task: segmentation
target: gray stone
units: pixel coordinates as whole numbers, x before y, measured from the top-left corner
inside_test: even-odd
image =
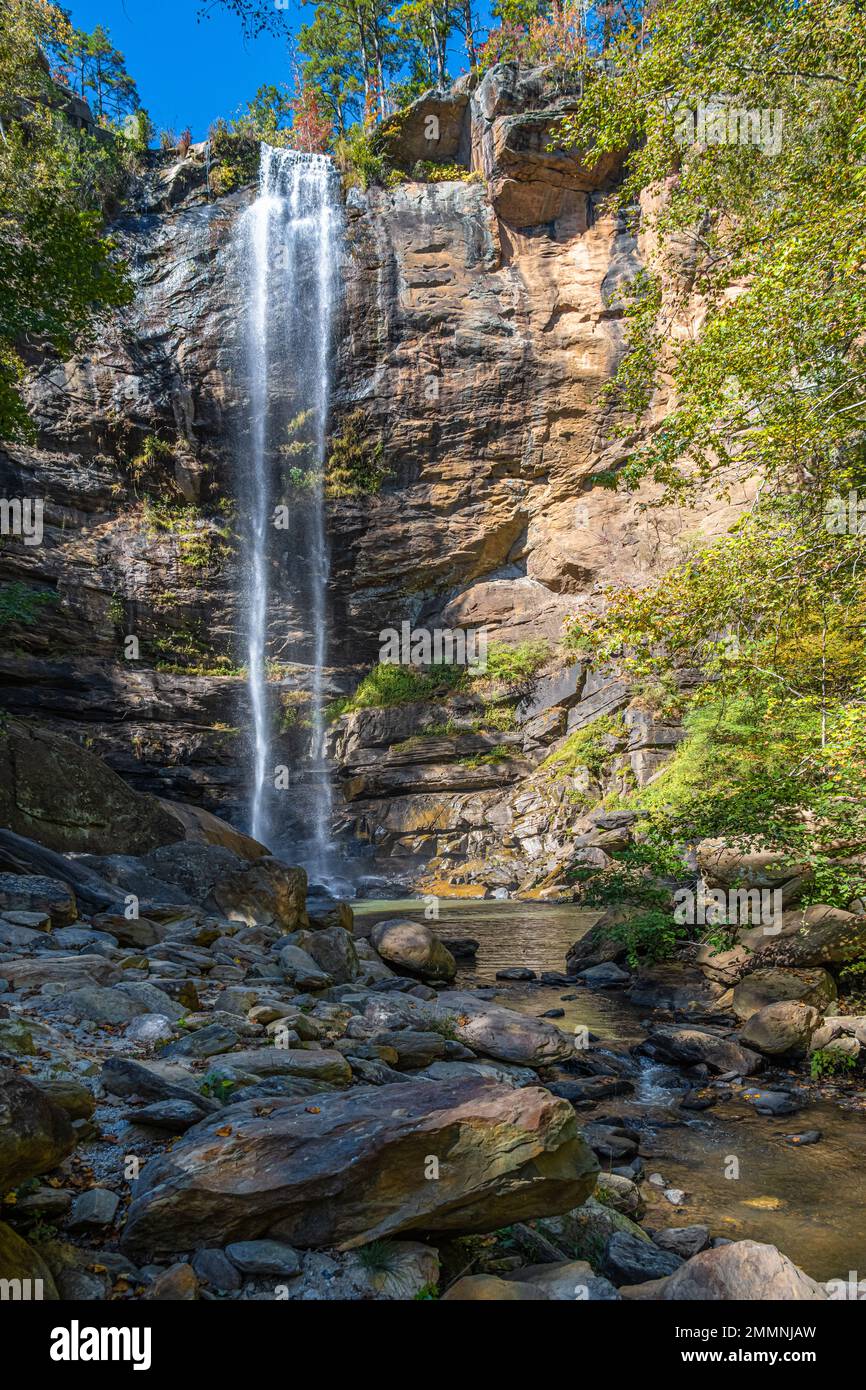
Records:
[[[279,1241],[264,1239],[246,1241],[229,1244],[225,1252],[229,1260],[243,1273],[250,1276],[273,1276],[292,1277],[300,1273],[301,1266],[299,1256],[293,1248]]]
[[[68,1224],[70,1230],[85,1230],[91,1228],[111,1225],[116,1215],[120,1200],[116,1193],[108,1189],[96,1187],[81,1193],[74,1201]]]
[[[682,1263],[682,1257],[651,1242],[639,1239],[628,1233],[619,1231],[612,1234],[606,1242],[602,1269],[616,1285],[631,1284],[664,1277],[673,1273]]]

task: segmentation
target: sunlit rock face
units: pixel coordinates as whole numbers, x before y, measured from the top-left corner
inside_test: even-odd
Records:
[[[717,533],[743,501],[710,499],[697,510],[644,510],[651,488],[626,497],[592,482],[624,458],[603,391],[623,353],[622,309],[616,295],[641,264],[642,226],[606,206],[619,171],[612,157],[593,169],[582,154],[556,147],[557,120],[580,100],[545,70],[528,73],[504,64],[475,85],[466,79],[389,122],[382,138],[404,181],[345,193],[345,230],[334,346],[331,432],[373,451],[383,477],[379,491],[330,499],[330,692],[346,691],[378,658],[380,630],[406,620],[429,627],[486,627],[491,638],[557,640],[567,614],[600,602],[607,582],[644,582],[678,556],[684,535]],[[157,165],[132,193],[114,229],[136,283],[136,301],[109,321],[88,353],[69,363],[35,362],[28,395],[40,427],[38,447],[0,451],[0,495],[45,498],[45,543],[28,547],[13,539],[0,550],[0,581],[40,585],[50,596],[0,656],[0,699],[18,713],[31,713],[90,743],[137,787],[200,803],[243,824],[246,771],[240,743],[249,724],[235,500],[248,411],[240,368],[242,307],[231,261],[234,229],[255,194],[250,185],[216,198],[202,146],[180,162]],[[474,750],[455,745],[415,774],[398,760],[387,774],[354,764],[345,769],[356,812],[342,821],[351,834],[383,826],[393,848],[430,857],[439,828],[463,840],[462,854],[480,853],[492,824],[507,832],[517,813],[501,799],[527,775],[523,761],[466,771]],[[302,722],[285,718],[273,746],[278,761],[296,765],[308,737]],[[274,656],[305,642],[275,602],[269,614],[269,647]],[[561,704],[532,714],[547,721],[546,740],[561,736],[569,709]],[[537,822],[532,844],[560,834],[565,814]],[[448,182],[420,178],[436,160],[457,166]],[[287,674],[284,692],[310,685],[307,671]],[[430,115],[438,121],[438,144],[427,139]],[[131,634],[140,646],[130,659],[125,643]],[[665,418],[660,400],[648,427]]]

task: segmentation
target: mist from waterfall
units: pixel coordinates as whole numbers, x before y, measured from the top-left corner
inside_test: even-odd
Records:
[[[239,463],[246,552],[245,613],[246,652],[252,721],[248,827],[252,836],[275,848],[291,847],[313,876],[327,877],[330,845],[331,787],[324,755],[325,670],[328,657],[328,556],[323,484],[341,224],[338,176],[329,158],[262,145],[258,197],[241,218],[237,246],[239,271],[244,283],[243,364],[247,406]],[[292,693],[306,692],[303,727],[309,731],[309,745],[303,765],[289,768],[289,789],[276,788],[275,728],[286,712],[279,699],[288,684]],[[280,685],[267,679],[271,662],[280,664]]]

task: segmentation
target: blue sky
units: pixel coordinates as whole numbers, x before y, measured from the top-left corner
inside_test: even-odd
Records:
[[[238,20],[218,7],[208,19],[197,20],[201,0],[66,0],[73,24],[89,31],[101,22],[127,59],[127,68],[136,81],[141,98],[157,129],[172,129],[178,133],[188,125],[196,141],[205,137],[212,122],[219,116],[230,116],[251,97],[262,83],[288,81],[289,73],[285,42],[266,35],[245,43]],[[312,6],[291,0],[285,15],[293,31],[312,18]],[[459,59],[452,66],[456,73],[463,65]]]

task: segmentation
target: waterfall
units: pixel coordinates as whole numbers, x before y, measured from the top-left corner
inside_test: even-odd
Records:
[[[332,792],[324,755],[325,670],[328,657],[328,555],[323,484],[341,219],[338,176],[329,158],[262,145],[258,197],[241,219],[237,243],[238,269],[244,287],[243,360],[247,404],[239,454],[246,569],[244,617],[252,726],[248,825],[251,835],[275,848],[289,846],[320,879],[328,873]],[[303,729],[309,731],[308,756],[303,766],[288,769],[289,790],[275,790],[274,726],[285,710],[278,701],[285,689],[305,693]],[[281,667],[277,682],[267,679],[272,661]]]

